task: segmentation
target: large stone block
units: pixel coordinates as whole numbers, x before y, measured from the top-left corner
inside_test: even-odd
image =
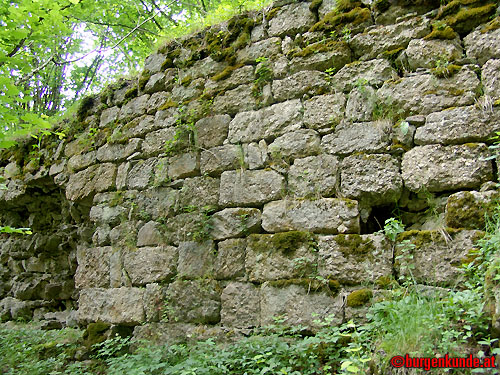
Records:
[[[418,68],[435,68],[439,61],[443,62],[451,62],[460,59],[463,54],[460,38],[453,40],[449,40],[433,39],[429,40],[423,39],[415,39],[410,41],[406,53],[408,62],[410,69],[415,70]]]
[[[78,317],[80,323],[101,322],[124,325],[136,325],[145,321],[145,315],[143,298],[145,294],[145,289],[121,287],[117,288],[106,289],[100,288],[84,289],[80,291]]]
[[[147,94],[136,98],[131,99],[128,103],[122,106],[118,119],[121,120],[125,120],[140,116],[146,113],[148,101],[151,95]]]
[[[238,113],[238,112],[247,111],[254,109],[256,104],[256,100],[252,92],[252,89],[250,85],[241,85],[234,89],[226,91],[226,92],[216,97],[213,102],[213,109],[215,113],[220,114],[227,114],[234,115]]]
[[[260,296],[259,289],[250,283],[230,282],[224,289],[221,296],[221,324],[226,327],[243,328],[258,327],[260,324]]]
[[[120,108],[115,106],[115,107],[108,108],[102,111],[100,118],[100,122],[99,126],[102,128],[105,127],[110,124],[117,120],[120,112]]]
[[[500,29],[492,30],[488,32],[482,32],[479,27],[478,29],[469,34],[464,39],[465,48],[467,57],[476,59],[481,65],[490,59],[494,58],[496,59],[500,58]]]
[[[295,159],[294,164],[290,167],[288,175],[288,191],[297,197],[326,197],[331,196],[335,193],[337,182],[337,172],[339,164],[337,157],[325,154],[321,154],[317,156],[312,156],[301,159]]]
[[[285,187],[285,180],[283,176],[274,171],[267,171],[263,170],[251,171],[239,170],[241,171],[226,171],[222,173],[221,177],[219,203],[222,206],[236,206],[240,205],[245,206],[258,205],[280,197]]]
[[[131,169],[128,175],[127,180],[127,185],[129,189],[145,189],[149,185],[152,180],[154,168],[157,162],[156,158],[150,158],[150,159],[138,161]]]
[[[214,324],[220,322],[220,310],[221,306],[220,301],[220,287],[216,281],[206,279],[192,280],[177,280],[170,284],[167,290],[164,314],[169,322],[205,323]]]
[[[109,258],[113,250],[109,245],[105,247],[96,247],[92,248],[80,247],[77,250],[77,257],[78,267],[75,274],[75,286],[77,289],[90,288],[104,288],[109,287],[110,279]]]
[[[188,241],[179,243],[178,253],[179,253],[177,270],[180,277],[185,278],[201,278],[211,276],[213,276],[215,259],[215,247],[213,241],[209,240],[202,242]]]
[[[250,64],[254,64],[258,58],[273,58],[281,52],[281,39],[278,37],[271,38],[260,41],[253,43],[242,49],[238,51],[236,55],[237,63]]]
[[[96,163],[97,161],[97,152],[95,151],[91,151],[89,152],[72,156],[68,161],[68,168],[72,171],[76,172],[88,167]]]
[[[270,36],[275,36],[294,35],[308,30],[315,22],[314,14],[309,9],[309,4],[305,3],[297,3],[283,6],[269,22],[269,28],[268,32]]]
[[[170,246],[161,246],[157,247],[144,247],[140,248],[135,251],[127,251],[123,253],[123,266],[130,280],[134,286],[138,286],[163,281],[170,281],[176,274],[178,253],[177,248]]]
[[[144,70],[149,72],[151,74],[157,73],[161,71],[162,66],[166,59],[166,56],[162,54],[158,53],[154,53],[154,54],[148,56],[145,60],[144,66]]]
[[[127,144],[110,144],[108,143],[101,147],[97,151],[97,159],[101,162],[115,162],[127,159],[127,157],[140,150],[142,145],[142,139],[137,138],[133,138],[128,140]]]
[[[358,34],[352,38],[350,45],[356,57],[358,57],[362,60],[370,60],[381,56],[382,52],[394,50],[400,48],[406,48],[412,39],[422,38],[430,32],[430,25],[429,21],[420,17],[415,17],[393,25],[383,26],[379,26],[372,29],[365,33]]]
[[[387,154],[370,154],[366,155],[355,155],[345,158],[342,163],[340,180],[341,184],[340,189],[343,196],[360,201],[363,205],[374,206],[397,202],[401,195],[403,185],[398,160]]]
[[[245,276],[245,265],[246,243],[246,239],[229,239],[218,243],[217,255],[215,263],[215,275],[216,279],[230,279],[241,278]]]
[[[337,94],[316,96],[304,102],[304,124],[309,128],[317,130],[321,132],[320,130],[327,131],[338,125],[344,116],[346,101],[345,95],[338,93]]]
[[[169,127],[161,129],[146,134],[145,140],[142,145],[142,150],[144,154],[149,156],[158,154],[162,152],[166,149],[166,142],[174,140],[175,135],[176,131],[175,127]]]
[[[137,237],[137,247],[148,246],[155,246],[161,244],[163,240],[161,233],[159,229],[159,223],[154,221],[150,221],[146,223],[139,229]]]
[[[199,175],[200,167],[200,156],[198,152],[190,152],[172,156],[168,161],[168,177],[173,180]]]
[[[105,163],[103,164],[95,165],[70,176],[69,180],[66,187],[66,196],[68,200],[75,201],[85,198],[96,192],[103,192],[113,188],[115,184],[116,166],[110,163]]]
[[[483,66],[481,75],[485,94],[490,96],[494,98],[500,98],[500,59],[491,59]]]
[[[346,93],[351,91],[355,87],[361,84],[379,87],[386,81],[397,78],[398,76],[397,72],[392,68],[389,61],[385,59],[375,59],[368,61],[357,61],[346,65],[335,74],[332,79],[332,84],[334,88]]]
[[[321,198],[316,200],[292,200],[288,199],[267,203],[264,207],[262,217],[262,227],[268,232],[278,232],[294,230],[333,234],[342,233],[355,233],[359,232],[359,212],[357,202],[341,198]]]
[[[429,73],[419,73],[411,76],[405,77],[397,81],[391,81],[387,82],[378,90],[377,94],[380,102],[379,107],[387,111],[402,114],[421,114],[425,115],[437,111],[456,106],[464,106],[473,104],[480,86],[480,82],[474,70],[469,66],[463,66],[460,71],[448,78],[439,78]]]
[[[267,107],[257,111],[253,111],[238,113],[229,125],[229,131],[228,138],[229,142],[234,143],[258,141],[262,139],[274,137],[299,129],[302,124],[302,103],[298,100],[293,100]]]
[[[493,216],[496,204],[500,199],[500,193],[496,191],[487,191],[483,192],[473,191],[464,191],[450,195],[447,201],[445,214],[446,226],[454,228],[477,229],[485,230],[485,218]]]
[[[287,160],[302,157],[318,154],[320,150],[320,138],[317,132],[311,129],[299,129],[299,130],[287,133],[277,138],[268,146],[268,150],[274,160],[283,158]]]
[[[336,71],[340,69],[345,65],[351,62],[351,51],[347,43],[343,42],[338,42],[332,45],[326,46],[324,40],[310,45],[300,52],[295,54],[291,61],[291,73],[306,70],[324,71],[328,69],[332,71]],[[315,52],[308,53],[307,48]]]
[[[475,105],[473,106],[452,108],[452,109],[432,113],[427,116],[425,125],[417,128],[414,139],[415,144],[422,145],[437,143],[446,145],[453,144],[458,144],[470,142],[484,142],[489,140],[498,131],[500,131],[500,108],[482,109]]]
[[[209,148],[218,146],[222,145],[227,136],[228,132],[229,124],[231,120],[230,116],[226,114],[222,115],[217,115],[209,117],[206,117],[197,121],[195,125],[196,135],[196,142],[199,147],[205,148]]]
[[[325,73],[316,71],[300,71],[284,79],[272,81],[272,92],[275,100],[280,102],[297,98],[301,98],[305,94],[311,96],[325,94],[331,91],[329,80],[330,77]]]
[[[323,136],[321,144],[322,148],[327,152],[332,154],[345,155],[356,152],[367,152],[374,153],[386,151],[390,141],[391,127],[391,123],[387,121],[376,121],[374,122],[353,123],[343,122],[337,126],[334,133]]]
[[[274,234],[253,234],[247,237],[247,241],[245,267],[251,282],[262,282],[268,280],[273,280],[299,278],[303,278],[313,275],[316,269],[317,259],[315,239],[311,233],[294,231]]]
[[[311,291],[307,282],[297,283],[283,281],[283,283],[277,282],[269,282],[264,284],[261,289],[261,325],[274,324],[274,317],[280,316],[285,319],[284,323],[288,325],[296,325],[315,326],[314,320],[330,317],[333,325],[342,323],[342,300],[338,294],[328,290]]]
[[[318,245],[318,271],[321,276],[327,279],[334,279],[343,284],[353,285],[368,282],[374,282],[392,276],[392,250],[391,245],[382,234],[359,235],[357,234],[346,234],[348,235],[325,236],[319,236]]]
[[[216,178],[203,176],[199,177],[188,178],[183,181],[183,184],[178,196],[178,200],[176,204],[177,211],[194,206],[200,208],[207,206],[216,207],[218,204],[220,179]]]
[[[255,208],[227,208],[214,214],[211,218],[211,224],[212,228],[210,234],[215,240],[220,240],[235,237],[241,237],[253,232],[260,230],[261,216],[261,211]]]
[[[463,264],[468,263],[474,258],[477,253],[476,241],[480,239],[484,236],[484,232],[471,230],[449,230],[417,231],[404,232],[398,236],[398,243],[407,240],[416,247],[408,249],[403,255],[404,244],[396,247],[396,260],[395,267],[400,276],[409,277],[413,277],[417,283],[430,285],[449,286],[458,286],[463,279],[465,271]],[[408,256],[412,256],[411,260]]]
[[[229,144],[216,147],[202,151],[201,156],[201,174],[219,174],[227,170],[236,169],[244,164],[244,157],[242,145],[236,145]]]
[[[178,199],[178,190],[167,187],[160,187],[143,190],[140,194],[133,194],[133,199],[137,206],[136,213],[142,213],[148,216],[153,220],[172,216],[175,211],[175,205]]]
[[[488,149],[485,144],[464,144],[466,145],[452,146],[431,145],[416,147],[403,155],[402,166],[402,175],[406,187],[412,191],[417,192],[423,189],[432,192],[477,188],[484,182],[492,179],[492,162],[483,160],[490,155]]]

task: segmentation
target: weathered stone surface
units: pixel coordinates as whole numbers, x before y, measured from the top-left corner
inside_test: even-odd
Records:
[[[279,159],[283,158],[286,159],[303,157],[313,155],[319,153],[320,149],[320,138],[317,132],[311,129],[299,129],[299,130],[287,133],[275,139],[268,147],[269,152],[274,159]]]
[[[411,40],[406,51],[407,59],[410,69],[415,70],[418,68],[435,68],[440,60],[442,64],[460,59],[463,54],[463,49],[458,38],[454,40],[450,40],[432,39],[433,40],[417,39]]]
[[[302,123],[302,113],[301,115],[302,106],[300,100],[292,100],[286,102],[273,105],[257,111],[253,111],[238,113],[229,125],[229,130],[228,139],[230,143],[248,142],[257,141],[261,139],[278,136],[299,129]]]
[[[381,277],[392,277],[392,251],[391,244],[386,239],[383,234],[371,234],[367,235],[347,234],[348,235],[324,236],[319,236],[318,245],[318,272],[324,278],[337,280],[341,283],[350,285],[368,282],[377,282]]]
[[[247,237],[247,241],[245,267],[250,281],[255,282],[262,282],[268,280],[274,280],[300,278],[307,277],[313,273],[317,263],[314,239],[312,233],[292,231],[283,233],[269,234],[253,234]]]
[[[335,132],[331,134],[324,136],[321,143],[322,148],[327,152],[332,154],[345,155],[356,152],[369,152],[373,153],[386,151],[390,141],[391,124],[387,121],[376,121],[372,122],[355,123],[343,122],[335,128]]]
[[[212,228],[210,234],[215,240],[219,240],[234,237],[240,237],[259,230],[261,221],[261,214],[260,210],[253,208],[227,208],[212,215],[212,222],[211,220]]]
[[[215,263],[215,275],[216,279],[232,279],[244,277],[245,273],[246,240],[238,238],[236,239],[229,239],[219,242],[218,245],[217,255]]]
[[[342,233],[355,233],[359,232],[359,214],[357,202],[346,199],[332,198],[323,198],[315,200],[286,200],[274,201],[266,204],[263,209],[262,220],[262,227],[268,232],[277,232],[294,230],[333,234]]]
[[[360,84],[380,87],[384,82],[398,77],[397,73],[386,59],[376,59],[368,61],[357,61],[346,65],[335,74],[332,79],[332,86],[340,91],[347,93]]]
[[[482,71],[482,81],[484,86],[484,90],[485,94],[490,96],[494,98],[500,98],[500,59],[491,59],[484,64]]]
[[[347,120],[354,122],[366,122],[372,120],[372,115],[376,107],[376,97],[375,90],[370,86],[364,86],[360,86],[355,88],[349,93],[349,98],[347,102],[345,113]]]
[[[236,169],[244,165],[244,157],[242,145],[236,145],[228,144],[222,146],[211,148],[201,152],[201,174],[219,174],[227,170]]]
[[[189,241],[180,243],[178,250],[179,253],[177,270],[180,277],[187,278],[201,278],[213,275],[214,271],[215,255],[215,249],[213,241],[209,240],[201,242]]]
[[[143,189],[147,187],[151,181],[156,160],[155,158],[151,158],[146,160],[141,160],[134,165],[131,169],[128,175],[127,180],[127,185],[129,189]]]
[[[150,94],[152,94],[161,91],[165,89],[165,82],[166,78],[165,73],[161,72],[152,75],[146,84],[144,88],[144,92]]]
[[[136,98],[131,99],[130,101],[121,108],[119,116],[119,120],[131,119],[131,118],[140,116],[146,113],[147,109],[147,103],[151,95],[147,94]]]
[[[226,91],[234,88],[238,86],[246,84],[255,81],[254,70],[254,66],[250,65],[246,65],[232,71],[229,76],[223,79],[219,80],[209,79],[205,84],[205,93],[210,95],[215,94],[221,91]]]
[[[116,166],[110,163],[102,163],[104,164],[95,165],[70,176],[66,189],[66,195],[67,199],[74,201],[85,198],[96,192],[103,192],[115,186]]]
[[[260,324],[260,290],[250,283],[230,282],[224,289],[221,296],[221,324],[228,327],[243,328],[258,327]]]
[[[166,60],[166,56],[162,54],[156,53],[149,56],[145,59],[144,68],[144,70],[149,72],[150,74],[154,74],[160,72],[161,70],[162,65],[165,61]]]
[[[228,332],[219,326],[194,324],[180,323],[153,322],[151,323],[134,327],[134,340],[144,340],[154,344],[165,345],[185,344],[186,343],[194,344],[209,339],[215,339],[219,342],[226,340]]]
[[[72,171],[76,172],[88,167],[96,163],[97,161],[96,156],[97,158],[97,152],[95,151],[91,151],[86,153],[75,155],[70,158],[68,162],[68,168]]]
[[[102,247],[88,248],[83,246],[78,248],[77,253],[77,257],[78,267],[75,276],[75,286],[77,289],[90,288],[105,288],[109,287],[110,280],[109,265],[109,256],[113,251],[110,246]]]
[[[492,58],[499,59],[500,57],[500,29],[494,30],[484,33],[479,28],[463,38],[467,57],[476,59],[481,65]]]
[[[145,315],[143,301],[145,289],[121,287],[108,289],[98,288],[84,289],[80,291],[78,318],[81,323],[97,322],[97,321],[114,324],[131,325],[141,324],[145,319]]]
[[[483,160],[490,155],[486,145],[482,144],[465,144],[467,145],[451,146],[432,145],[417,147],[407,152],[403,155],[402,166],[402,175],[406,187],[412,191],[416,192],[422,189],[425,189],[430,192],[465,189],[472,189],[477,188],[484,182],[492,179],[492,166],[490,161]]]
[[[321,132],[321,130],[328,130],[338,125],[344,116],[346,101],[344,94],[337,94],[316,96],[304,102],[304,124],[309,128],[317,130]]]
[[[209,323],[213,324],[220,322],[220,288],[217,281],[203,280],[195,280],[191,281],[177,280],[170,284],[167,290],[167,311],[164,312],[169,322]]]
[[[340,180],[341,184],[340,188],[342,196],[360,201],[364,205],[371,206],[397,202],[401,196],[403,184],[398,161],[388,154],[371,154],[367,155],[355,155],[345,158],[342,163]]]
[[[191,76],[193,79],[204,78],[211,76],[220,72],[228,65],[225,61],[218,62],[213,60],[211,56],[209,56],[201,60],[195,62],[192,67],[188,69],[187,74]]]
[[[166,149],[166,142],[174,139],[176,131],[174,127],[169,127],[152,132],[147,134],[142,146],[143,153],[148,156],[158,154]]]
[[[250,85],[241,85],[234,89],[227,91],[219,96],[215,97],[213,104],[213,109],[215,113],[220,114],[228,114],[233,115],[239,112],[246,111],[254,109],[256,104],[256,100],[254,96]]]
[[[205,206],[209,206],[216,207],[218,203],[219,191],[219,186],[220,182],[219,179],[210,177],[203,176],[201,177],[188,178],[184,180],[182,188],[179,193],[178,200],[176,206],[178,210],[188,206],[195,206],[201,208]]]
[[[339,42],[328,50],[323,52],[319,51],[313,53],[307,56],[301,56],[293,57],[291,61],[291,73],[293,73],[305,70],[311,70],[324,71],[327,69],[331,69],[335,71],[340,69],[347,64],[351,62],[351,51],[347,43],[343,42]],[[305,47],[313,49],[317,46],[325,45],[323,40]]]
[[[175,205],[178,195],[178,191],[174,189],[166,187],[159,187],[157,188],[147,189],[140,192],[140,194],[133,194],[131,198],[137,206],[136,211],[139,213],[144,213],[149,216],[152,220],[158,220],[156,219],[172,216],[175,211]]]
[[[271,200],[278,198],[285,186],[285,181],[284,177],[274,171],[267,171],[263,170],[251,171],[240,170],[240,171],[224,171],[221,176],[219,204],[223,206],[234,206],[241,205],[245,206],[262,204]]]
[[[441,229],[434,231],[415,231],[403,232],[398,238],[399,241],[408,240],[416,247],[407,251],[413,256],[411,263],[414,267],[411,270],[416,282],[429,285],[452,286],[456,285],[461,282],[465,270],[462,264],[470,259],[471,254],[475,254],[477,250],[475,242],[484,236],[484,232],[473,230],[449,230],[444,233]],[[408,259],[404,256],[396,261],[395,267],[400,276],[404,276],[409,277],[408,270]],[[401,247],[397,248],[396,257],[401,256]]]
[[[483,192],[473,191],[464,191],[450,195],[447,201],[445,214],[446,226],[455,228],[476,229],[485,229],[485,219],[486,215],[491,216],[494,212],[495,202],[500,201],[500,193],[496,191],[487,191]]]
[[[90,220],[98,224],[106,224],[115,225],[119,223],[120,217],[125,215],[126,208],[121,206],[111,206],[104,204],[98,204],[100,205],[95,205],[91,208],[89,216]]]
[[[277,36],[292,35],[303,32],[310,28],[315,22],[314,14],[309,9],[309,4],[305,3],[298,3],[283,6],[269,22],[269,28],[268,32],[270,36]]]
[[[406,77],[398,81],[387,82],[378,90],[377,95],[380,99],[382,106],[392,107],[394,111],[406,114],[422,114],[424,115],[447,108],[455,106],[464,106],[474,104],[474,100],[480,86],[480,82],[475,72],[468,66],[463,66],[460,71],[451,77],[447,78],[438,78],[429,73],[420,73]]]
[[[332,317],[332,324],[339,324],[342,320],[342,299],[331,292],[310,292],[306,283],[296,285],[292,283],[283,287],[274,286],[275,282],[268,282],[263,285],[261,289],[261,325],[273,324],[273,318],[277,316],[282,316],[286,318],[284,324],[291,325],[299,325],[314,326],[314,321],[321,317]]]
[[[290,167],[288,175],[288,189],[295,197],[327,197],[333,195],[335,192],[337,181],[338,160],[335,156],[324,154],[308,157],[301,159],[295,159],[294,164]]]
[[[177,248],[170,246],[161,246],[159,247],[146,247],[140,248],[135,251],[126,251],[123,255],[123,266],[130,280],[134,286],[163,281],[170,281],[176,274],[178,253]]]
[[[198,152],[189,152],[185,153],[171,157],[168,162],[168,177],[173,180],[181,178],[191,177],[195,176],[199,174],[200,166],[200,156]]]
[[[227,136],[228,132],[229,124],[231,120],[230,116],[226,114],[222,115],[217,115],[209,117],[203,118],[196,122],[195,126],[197,138],[196,141],[198,146],[204,148],[209,148],[218,146],[222,145]]]
[[[97,159],[101,162],[114,162],[124,160],[129,156],[136,152],[140,150],[142,145],[142,139],[137,138],[133,138],[128,140],[127,144],[110,144],[108,143],[104,145],[97,150]]]
[[[172,95],[171,99],[175,102],[180,103],[199,97],[202,93],[202,88],[197,86],[195,81],[186,87],[182,85],[176,85],[172,90]]]
[[[261,168],[265,166],[268,160],[268,153],[267,144],[264,139],[258,142],[260,143],[253,142],[249,144],[244,144],[243,147],[244,160],[245,166],[249,169],[257,169]]]
[[[168,219],[165,228],[164,236],[167,243],[172,244],[179,245],[180,242],[190,241],[194,241],[194,232],[191,228],[204,228],[207,222],[206,220],[206,216],[203,212],[195,211],[194,212],[182,213]]]
[[[360,60],[370,60],[378,57],[384,52],[394,50],[398,48],[406,48],[412,39],[422,38],[430,32],[430,24],[428,20],[418,17],[400,22],[394,25],[380,26],[374,28],[365,33],[358,34],[352,38],[350,45],[356,57],[359,57]]]
[[[301,71],[280,80],[274,80],[272,83],[272,92],[275,100],[279,102],[297,98],[301,98],[304,94],[312,96],[328,93],[330,90],[329,76],[325,73],[316,71]]]
[[[146,246],[156,246],[162,242],[162,236],[158,228],[158,223],[154,221],[149,221],[140,228],[138,232],[137,243],[137,247]]]
[[[277,37],[267,39],[253,43],[246,47],[238,51],[236,55],[236,59],[237,63],[250,64],[254,64],[258,58],[273,58],[281,52],[281,39]]]
[[[115,107],[108,108],[106,109],[101,113],[99,126],[102,128],[112,123],[116,120],[117,120],[120,112],[120,108],[115,106]]]
[[[159,92],[155,92],[155,93],[151,95],[150,99],[148,101],[147,108],[147,112],[150,116],[151,115],[155,114],[158,110],[169,98],[169,94],[165,92],[161,91]]]
[[[483,110],[475,106],[453,108],[439,112],[432,113],[427,116],[425,125],[417,128],[414,139],[415,144],[422,145],[437,143],[446,145],[453,144],[460,144],[470,142],[484,142],[489,140],[498,131],[500,131],[500,108],[494,108]]]

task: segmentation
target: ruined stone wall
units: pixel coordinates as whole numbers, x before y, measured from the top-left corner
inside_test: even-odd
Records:
[[[99,322],[134,327],[135,336],[170,339],[236,333],[272,322],[277,315],[289,324],[314,325],[315,315],[333,317],[333,323],[364,314],[367,304],[404,273],[391,244],[380,231],[386,219],[399,216],[409,229],[399,239],[413,242],[414,279],[425,286],[453,287],[459,285],[462,269],[484,228],[484,214],[496,198],[497,164],[488,159],[490,138],[500,129],[500,25],[496,3],[455,1],[439,9],[439,2],[423,1],[408,5],[383,1],[371,3],[316,1],[312,3],[282,1],[260,12],[238,16],[225,23],[169,43],[145,60],[145,69],[137,79],[119,81],[99,95],[85,99],[75,115],[60,126],[67,135],[64,140],[46,136],[42,152],[29,156],[30,144],[4,153],[2,162],[8,190],[0,190],[1,218],[3,225],[33,227],[34,235],[0,237],[0,313],[3,319],[31,317],[82,323]]]

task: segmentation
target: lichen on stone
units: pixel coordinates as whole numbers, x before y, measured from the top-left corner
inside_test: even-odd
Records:
[[[357,7],[348,11],[343,11],[337,7],[336,9],[328,13],[317,23],[311,27],[309,31],[314,32],[318,31],[331,32],[335,31],[337,35],[341,35],[342,31],[345,27],[350,28],[371,20],[371,13],[369,9],[365,8]]]
[[[373,296],[373,294],[372,290],[368,289],[364,288],[366,289],[362,289],[354,291],[347,296],[346,305],[348,307],[360,307],[369,303]]]

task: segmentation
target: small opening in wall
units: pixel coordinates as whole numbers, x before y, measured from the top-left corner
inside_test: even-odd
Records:
[[[370,234],[382,230],[384,226],[385,221],[390,218],[397,216],[397,208],[395,204],[373,207],[369,216],[366,222],[361,221],[361,234]]]

